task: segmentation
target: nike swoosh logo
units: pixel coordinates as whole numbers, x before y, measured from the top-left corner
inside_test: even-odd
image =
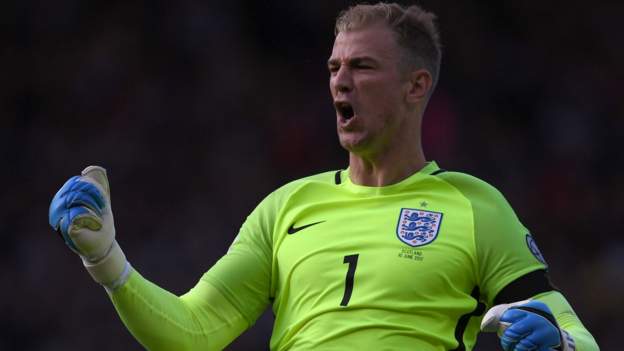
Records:
[[[287,232],[289,234],[293,234],[297,233],[297,232],[307,228],[324,222],[325,221],[320,221],[318,222],[317,222],[309,224],[299,227],[295,228],[293,223],[288,229]]]

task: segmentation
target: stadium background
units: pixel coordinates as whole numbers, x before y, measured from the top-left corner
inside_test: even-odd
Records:
[[[117,317],[103,290],[92,281],[77,259],[47,226],[48,202],[65,179],[92,163],[109,169],[118,238],[131,262],[148,278],[175,293],[184,293],[224,253],[245,217],[266,194],[287,181],[321,171],[346,167],[347,157],[337,144],[326,66],[333,39],[333,22],[339,10],[354,2],[341,1],[28,1],[0,2],[0,158],[2,166],[0,200],[0,295],[0,350],[140,350]],[[444,46],[441,80],[425,117],[425,147],[428,158],[437,160],[443,168],[469,172],[499,187],[536,238],[551,267],[553,277],[605,351],[619,348],[622,328],[624,275],[622,136],[624,104],[621,87],[623,48],[618,32],[624,7],[621,3],[499,1],[466,2],[421,1],[422,6],[438,14]],[[267,314],[229,350],[267,349],[272,317]],[[476,349],[494,350],[494,338],[484,337]]]

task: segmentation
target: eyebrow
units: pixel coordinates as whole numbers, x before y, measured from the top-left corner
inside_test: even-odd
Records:
[[[367,56],[363,56],[359,57],[354,57],[347,60],[347,64],[351,66],[358,65],[367,62],[378,63],[378,60],[374,59],[373,57]],[[332,59],[329,59],[327,65],[330,66],[335,66],[340,65],[340,59],[336,58]]]

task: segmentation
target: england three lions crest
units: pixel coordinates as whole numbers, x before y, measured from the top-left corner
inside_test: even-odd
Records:
[[[402,208],[400,213],[396,231],[397,237],[403,242],[413,247],[423,246],[428,244],[435,240],[438,234],[443,215],[442,213],[416,209]]]

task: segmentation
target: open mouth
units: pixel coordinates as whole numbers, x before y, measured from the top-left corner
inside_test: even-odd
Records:
[[[335,102],[335,107],[339,115],[346,120],[348,120],[352,118],[355,114],[354,115],[354,110],[351,104],[347,102]]]

